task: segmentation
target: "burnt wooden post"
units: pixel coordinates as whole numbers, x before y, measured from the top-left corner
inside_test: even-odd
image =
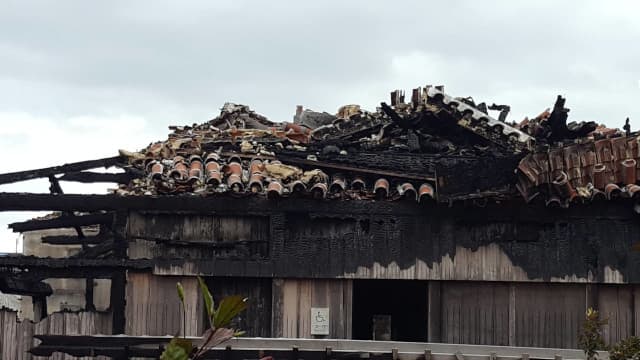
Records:
[[[93,284],[94,282],[92,277],[87,277],[85,280],[85,310],[90,311],[95,311],[95,307],[93,298],[94,286]],[[62,194],[64,193],[61,187],[58,179],[54,174],[50,174],[48,177],[50,184],[50,194]],[[85,238],[85,235],[80,225],[75,225],[74,228],[77,234],[78,239],[81,240]],[[62,213],[64,216],[73,217],[76,215],[71,211],[66,211]],[[82,250],[85,251],[88,249],[87,243],[82,242]]]
[[[125,332],[126,320],[125,314],[126,308],[126,270],[122,269],[114,272],[111,279],[110,305],[112,311],[113,321],[113,334],[122,334]],[[115,218],[112,229],[114,236],[114,257],[125,260],[127,256],[127,240],[126,227],[128,216],[128,212],[120,211],[115,214]]]
[[[85,310],[90,311],[94,311],[96,310],[94,302],[94,279],[91,277],[87,277],[85,280]]]
[[[113,334],[123,334],[125,331],[125,324],[126,320],[125,316],[126,304],[125,296],[126,276],[126,270],[115,270],[111,278],[110,305],[113,317],[112,330]]]

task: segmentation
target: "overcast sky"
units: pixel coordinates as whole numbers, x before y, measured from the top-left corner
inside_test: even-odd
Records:
[[[116,155],[119,148],[136,150],[166,137],[168,125],[202,122],[214,117],[225,101],[244,103],[275,121],[290,121],[297,104],[334,113],[340,105],[356,103],[373,110],[394,89],[409,89],[426,84],[442,84],[452,96],[472,96],[475,100],[508,104],[512,106],[511,121],[534,115],[551,106],[558,94],[566,95],[571,120],[592,120],[620,128],[629,115],[634,129],[640,126],[640,2],[634,1],[266,1],[32,1],[0,1],[0,144],[3,152],[0,173]],[[14,251],[16,236],[5,229],[7,223],[31,217],[34,213],[0,213],[0,251]],[[48,192],[47,181],[32,182],[0,186],[0,191]],[[107,187],[62,183],[65,192],[105,192]]]

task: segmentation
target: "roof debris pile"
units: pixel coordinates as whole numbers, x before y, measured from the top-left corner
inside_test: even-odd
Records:
[[[293,122],[276,123],[253,111],[248,106],[228,103],[223,106],[219,116],[207,122],[190,126],[172,126],[167,140],[151,144],[140,152],[120,152],[129,159],[130,167],[143,174],[115,191],[122,195],[189,194],[206,195],[229,193],[238,196],[263,195],[272,198],[291,196],[348,199],[409,199],[415,201],[449,201],[485,198],[499,200],[512,197],[519,191],[527,201],[542,195],[547,203],[564,205],[578,197],[592,199],[602,195],[608,198],[622,194],[634,194],[640,187],[635,185],[639,153],[637,137],[599,126],[595,122],[567,123],[568,111],[563,98],[559,96],[552,111],[548,109],[535,118],[517,124],[506,122],[509,106],[477,104],[470,98],[455,98],[445,94],[442,87],[427,86],[412,90],[410,101],[406,102],[404,92],[393,91],[389,105],[384,102],[374,111],[363,110],[359,105],[344,105],[334,114],[316,112],[298,107]],[[497,120],[488,114],[488,110],[501,111]]]

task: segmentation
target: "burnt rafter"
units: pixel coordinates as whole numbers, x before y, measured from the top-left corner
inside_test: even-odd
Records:
[[[127,172],[121,173],[102,173],[96,172],[82,171],[80,172],[68,172],[58,178],[59,181],[65,181],[87,183],[103,182],[110,183],[126,184],[136,177],[132,174]]]
[[[58,228],[71,228],[79,226],[84,226],[100,224],[112,224],[114,216],[113,213],[100,213],[96,214],[92,214],[79,216],[65,215],[56,218],[41,220],[28,220],[28,221],[12,223],[7,226],[15,232],[22,232]],[[65,195],[49,195],[54,197],[67,196]],[[65,211],[69,211],[73,209],[65,209]]]
[[[114,249],[114,241],[113,239],[107,240],[96,245],[91,247],[87,246],[82,249],[79,253],[73,256],[73,258],[88,258],[86,259],[96,258],[100,257],[108,253]]]
[[[113,235],[99,234],[95,236],[88,236],[84,237],[67,235],[42,236],[42,243],[53,245],[95,245],[108,240],[113,239]]]
[[[63,173],[83,171],[84,170],[103,167],[106,168],[127,162],[120,156],[116,156],[114,157],[104,158],[66,164],[58,166],[51,167],[32,170],[14,172],[10,173],[0,174],[0,184],[4,184],[46,177]]]
[[[50,193],[53,194],[63,194],[64,192],[62,189],[58,180],[54,175],[49,175],[50,189]],[[74,228],[77,234],[81,238],[85,236],[80,226],[76,225]],[[73,212],[67,211],[66,211],[62,213],[65,216],[74,216]]]

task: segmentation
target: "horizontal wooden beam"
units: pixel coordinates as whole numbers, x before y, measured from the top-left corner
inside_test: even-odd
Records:
[[[580,359],[585,357],[581,350],[525,347],[512,347],[488,345],[473,345],[438,343],[328,339],[274,339],[241,337],[232,339],[214,348],[210,348],[204,355],[203,359],[229,359],[234,360],[260,358],[266,356],[286,359],[295,356],[307,360],[319,360],[326,359],[328,350],[336,358],[368,358],[374,360],[391,359],[394,352],[402,359],[424,359],[425,352],[429,354],[433,360],[446,360],[455,358],[457,353],[466,359],[477,360],[481,359],[516,360],[521,359],[523,354],[528,354],[530,359]],[[160,345],[166,345],[172,338],[168,336],[142,336],[108,335],[89,336],[77,335],[33,335],[42,342],[30,352],[35,355],[50,356],[55,350],[78,356],[95,355],[120,356],[145,356],[157,358],[161,354]],[[202,338],[186,337],[198,345]],[[603,351],[598,355],[607,355]]]
[[[7,275],[0,277],[0,290],[2,293],[28,296],[50,296],[53,292],[51,286],[48,284],[37,280],[20,278],[19,276],[11,275],[7,274]]]
[[[230,194],[223,194],[206,197],[189,195],[183,196],[123,196],[112,194],[107,195],[8,193],[0,193],[0,211],[22,211],[53,210],[57,211],[142,210],[177,212],[219,212],[227,214],[266,214],[284,211],[303,211],[356,214],[361,213],[414,213],[427,205],[404,201],[359,201],[317,200],[305,198],[297,198],[269,199],[260,196],[244,195],[237,197]]]
[[[30,256],[0,256],[0,277],[16,274],[31,279],[60,278],[111,278],[115,271],[127,269],[130,270],[150,270],[153,266],[153,261],[145,259],[136,260],[111,258],[99,259],[71,258],[42,258]]]
[[[124,158],[118,156],[112,157],[65,164],[58,166],[8,173],[0,174],[0,184],[4,184],[46,177],[53,175],[70,172],[74,172],[103,167],[106,168],[113,166],[120,163],[124,163]]]
[[[42,243],[53,245],[89,245],[98,244],[104,241],[108,240],[113,239],[113,235],[101,235],[83,237],[75,236],[62,235],[50,236],[46,236],[42,237]]]
[[[43,220],[28,220],[28,221],[12,223],[7,226],[15,232],[22,232],[47,229],[60,228],[72,228],[78,226],[83,226],[99,224],[109,224],[113,222],[114,217],[114,213],[102,213],[98,214],[94,214],[78,216],[65,215],[55,218]],[[56,196],[64,196],[62,195],[53,195]]]
[[[84,211],[88,212],[104,210],[143,211],[162,213],[198,213],[234,215],[267,215],[288,212],[306,213],[326,216],[385,215],[441,216],[464,215],[467,220],[488,221],[526,221],[545,222],[554,220],[598,216],[623,220],[636,219],[633,211],[634,199],[619,199],[598,204],[594,203],[576,204],[566,209],[552,209],[543,205],[525,204],[522,199],[504,200],[499,203],[489,203],[479,209],[472,206],[452,206],[442,203],[418,203],[411,201],[360,201],[318,200],[303,198],[268,199],[260,196],[245,195],[238,197],[228,194],[222,194],[205,197],[192,195],[178,196],[122,196],[113,194],[99,195],[66,194],[0,193],[0,211]]]
[[[57,179],[60,181],[69,181],[73,182],[90,183],[103,182],[110,183],[127,184],[133,179],[133,175],[126,173],[102,173],[96,172],[82,171],[80,172],[68,172]]]

